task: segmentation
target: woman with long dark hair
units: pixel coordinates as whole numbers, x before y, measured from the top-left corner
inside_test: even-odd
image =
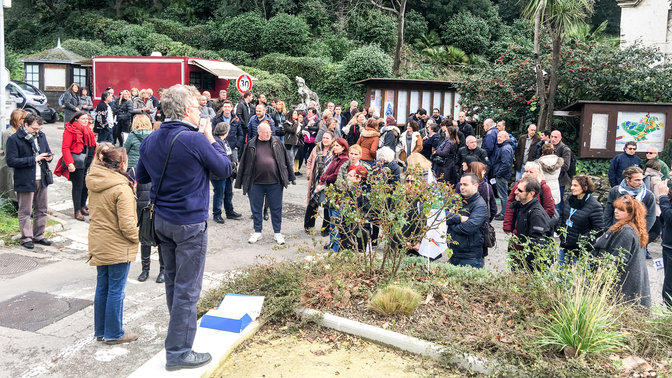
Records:
[[[437,158],[432,160],[435,164],[435,173],[438,180],[449,183],[454,187],[456,186],[458,181],[457,172],[457,166],[458,148],[460,141],[457,132],[457,127],[453,126],[450,126],[446,128],[447,134],[445,139],[439,146],[435,154]]]
[[[646,307],[651,307],[649,279],[643,248],[647,243],[648,237],[645,215],[648,211],[640,201],[629,195],[624,195],[613,202],[615,223],[595,242],[595,251],[598,256],[608,253],[617,257],[617,261],[623,264],[619,271],[618,284],[625,299]]]
[[[300,112],[295,109],[288,113],[283,125],[284,131],[284,141],[287,152],[291,162],[294,164],[295,175],[300,175],[298,172],[298,161],[295,159],[300,148],[303,144],[302,132],[302,125],[299,121],[299,116]]]
[[[90,215],[86,204],[88,196],[88,192],[85,181],[89,161],[88,157],[90,149],[96,149],[95,135],[92,131],[90,125],[90,114],[83,111],[77,111],[65,125],[62,143],[62,156],[59,160],[54,171],[57,176],[62,176],[70,180],[72,184],[72,194],[74,214],[74,218],[80,221],[84,221],[84,216]]]
[[[133,102],[131,94],[127,89],[121,92],[116,109],[116,117],[117,121],[113,129],[113,139],[115,145],[118,141],[121,146],[126,142],[122,136],[122,132],[130,132],[131,121],[133,114]]]
[[[332,153],[332,143],[334,139],[333,133],[329,132],[325,132],[322,141],[316,144],[316,147],[313,149],[306,165],[306,178],[308,181],[307,206],[304,218],[304,228],[308,233],[315,225],[315,216],[322,202],[319,199],[320,193],[316,191],[319,179],[330,164],[334,156]],[[325,206],[321,233],[324,237],[328,234],[328,210]]]
[[[604,228],[603,211],[603,207],[592,194],[595,189],[595,185],[590,177],[586,175],[577,175],[573,177],[571,184],[571,194],[564,203],[564,207],[560,221],[560,227],[565,227],[566,232],[560,234],[560,252],[559,257],[560,263],[565,263],[565,256],[570,256],[577,260],[580,241],[584,240],[589,244],[585,245],[589,252],[593,252],[591,246],[595,243],[594,236],[591,232],[595,233],[600,231]]]

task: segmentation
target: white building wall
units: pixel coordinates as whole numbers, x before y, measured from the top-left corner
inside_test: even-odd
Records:
[[[620,36],[621,46],[625,46],[636,43],[655,47],[667,55],[667,60],[672,59],[672,20],[669,0],[617,0],[621,10]]]

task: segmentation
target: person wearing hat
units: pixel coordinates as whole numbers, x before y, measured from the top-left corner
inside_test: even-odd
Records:
[[[234,214],[232,199],[233,195],[233,179],[235,179],[238,162],[237,155],[233,153],[227,141],[227,137],[231,126],[225,122],[220,122],[214,127],[213,135],[215,140],[224,150],[231,161],[233,167],[231,175],[224,178],[211,174],[210,179],[214,189],[213,198],[213,206],[212,208],[214,221],[220,224],[225,223],[222,213],[222,203],[227,214]]]

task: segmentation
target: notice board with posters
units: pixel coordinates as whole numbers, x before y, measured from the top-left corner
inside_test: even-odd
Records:
[[[672,103],[645,103],[623,102],[589,101],[579,101],[561,109],[570,115],[580,116],[579,143],[579,157],[586,158],[612,158],[622,152],[626,143],[632,141],[637,142],[637,154],[643,158],[648,147],[656,147],[660,152],[664,149],[666,141],[672,137],[672,127],[667,124],[672,121]]]

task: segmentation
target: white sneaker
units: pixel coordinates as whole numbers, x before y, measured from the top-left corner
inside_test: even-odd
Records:
[[[279,245],[283,245],[285,244],[285,240],[284,236],[280,233],[275,233],[274,236],[274,238],[277,244]]]
[[[256,232],[252,234],[248,240],[248,243],[252,244],[257,242],[258,241],[262,238],[262,234],[257,232]]]

